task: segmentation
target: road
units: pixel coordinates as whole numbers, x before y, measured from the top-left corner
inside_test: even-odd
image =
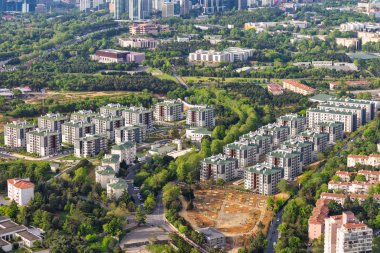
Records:
[[[176,72],[175,67],[176,66],[172,65],[172,74],[178,81],[181,85],[183,85],[186,89],[190,88],[188,86],[182,78],[182,77],[177,75]]]

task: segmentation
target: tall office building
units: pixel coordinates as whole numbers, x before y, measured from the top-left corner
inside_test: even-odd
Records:
[[[123,14],[128,12],[129,10],[129,0],[113,0],[113,7],[114,19],[121,19]]]
[[[238,10],[242,10],[247,9],[247,7],[248,1],[246,0],[235,0],[235,8]]]
[[[80,7],[80,11],[84,11],[97,10],[103,9],[105,5],[106,4],[104,0],[80,0],[79,7]]]
[[[224,11],[225,7],[222,0],[203,0],[203,13],[206,14],[210,14]]]
[[[180,14],[181,16],[185,16],[189,15],[189,14],[191,7],[191,1],[187,0],[180,0]]]
[[[135,21],[147,19],[151,18],[150,17],[151,10],[152,4],[151,0],[129,0],[129,19]]]
[[[162,5],[162,16],[163,18],[176,16],[180,15],[180,3],[177,1],[165,0]]]

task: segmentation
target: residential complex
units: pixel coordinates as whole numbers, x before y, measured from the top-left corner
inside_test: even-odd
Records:
[[[345,112],[352,113],[356,115],[356,126],[358,127],[362,125],[366,122],[366,111],[364,108],[358,107],[348,106],[338,105],[327,103],[323,103],[318,105],[318,109],[324,110],[326,111],[330,111]]]
[[[111,115],[117,117],[121,117],[122,115],[122,111],[128,107],[126,107],[120,104],[114,104],[110,103],[112,104],[108,104],[105,106],[100,107],[100,114],[105,115]]]
[[[104,114],[106,115],[99,115],[93,118],[92,122],[95,126],[95,133],[98,134],[105,134],[107,137],[107,139],[113,141],[115,137],[115,129],[119,128],[124,126],[124,118],[119,116],[115,116]]]
[[[273,136],[269,135],[260,134],[260,133],[256,131],[257,132],[250,132],[241,136],[240,137],[240,141],[247,141],[250,143],[256,144],[258,146],[260,155],[264,155],[268,153],[273,150]]]
[[[200,143],[203,137],[208,136],[211,138],[211,134],[213,133],[205,128],[189,128],[191,129],[186,129],[186,138],[189,139],[194,142]]]
[[[48,114],[47,114],[38,118],[38,128],[41,129],[49,129],[49,130],[61,132],[61,125],[66,122],[70,119],[66,116],[59,114],[60,113],[54,114],[50,113]]]
[[[142,143],[145,140],[146,136],[146,127],[142,125],[126,125],[126,126],[118,128],[115,129],[115,142],[116,144],[120,144],[125,142],[130,141],[138,143]]]
[[[278,124],[274,123],[275,124],[268,124],[258,129],[258,132],[261,134],[265,135],[269,135],[273,137],[272,142],[273,140],[273,147],[279,147],[280,143],[288,139],[289,139],[290,133],[290,127],[286,126],[282,126]]]
[[[296,139],[291,139],[286,141],[281,144],[280,148],[294,151],[298,152],[302,154],[301,161],[302,161],[302,165],[308,165],[312,163],[314,161],[313,154],[314,143],[310,141],[304,141],[294,138]]]
[[[121,47],[140,48],[144,48],[153,49],[157,48],[158,44],[159,44],[158,40],[154,39],[155,38],[136,37],[131,37],[127,38],[119,38],[119,44]]]
[[[349,112],[344,112],[336,110],[326,110],[314,108],[307,110],[307,117],[308,127],[311,129],[315,128],[319,123],[324,122],[342,122],[344,125],[344,132],[348,132],[350,133],[356,130],[357,128],[357,116],[355,113]]]
[[[333,97],[329,98],[325,102],[329,104],[333,104],[337,106],[343,106],[356,107],[361,108],[365,110],[366,117],[364,122],[368,122],[373,119],[375,118],[376,104],[376,102],[363,100],[352,99],[346,98],[348,99],[340,99]]]
[[[196,62],[217,63],[226,62],[247,61],[247,59],[253,55],[253,50],[251,49],[245,49],[234,47],[230,47],[232,48],[228,48],[223,51],[207,50],[198,50],[193,53],[189,53],[189,61],[192,62]]]
[[[314,93],[315,91],[316,90],[312,88],[297,81],[293,80],[284,80],[283,83],[283,88],[299,94],[306,95],[310,95]]]
[[[35,186],[34,185],[30,180],[29,178],[15,178],[13,179],[8,179],[7,182],[8,193],[8,197],[10,200],[14,200],[18,205],[25,206],[29,204],[30,200],[34,198],[34,190]]]
[[[215,109],[211,107],[207,106],[195,106],[188,109],[187,114],[186,120],[186,124],[192,127],[199,127],[210,128],[215,126]]]
[[[284,169],[284,179],[289,180],[293,180],[294,178],[302,173],[302,153],[299,152],[286,149],[278,149],[269,153],[267,157],[267,161],[270,166],[276,167],[280,167]]]
[[[330,200],[321,198],[317,200],[316,205],[313,209],[312,213],[308,221],[308,235],[309,241],[312,241],[319,238],[324,232],[325,230],[325,220],[328,216],[329,211],[328,204]]]
[[[344,123],[340,122],[318,122],[314,128],[317,132],[325,132],[329,134],[329,143],[332,145],[336,143],[339,140],[343,139],[344,135]]]
[[[115,171],[109,166],[97,166],[95,170],[95,179],[96,183],[99,183],[103,189],[107,189],[107,185],[111,180],[115,178]]]
[[[103,63],[134,63],[141,64],[145,59],[145,55],[144,53],[136,52],[124,51],[112,49],[105,49],[103,50],[97,50],[94,55],[91,56],[91,59],[98,62]]]
[[[250,143],[247,141],[238,141],[231,143],[227,144],[224,148],[224,154],[229,157],[236,158],[238,161],[238,168],[240,169],[244,168],[248,166],[251,166],[258,162],[259,157],[259,153],[258,146],[255,144]],[[243,170],[239,170],[239,175],[237,176],[242,177],[243,177]]]
[[[78,110],[80,111],[73,112],[70,116],[70,120],[79,121],[91,122],[93,117],[99,115],[91,110]]]
[[[315,160],[318,153],[319,152],[323,152],[328,146],[329,134],[324,132],[317,132],[309,130],[308,130],[301,133],[300,134],[297,138],[302,141],[309,141],[313,143],[314,144],[313,149],[313,161]]]
[[[132,163],[136,158],[136,143],[131,141],[128,141],[112,147],[111,152],[112,155],[118,155],[119,157],[119,161],[120,163],[124,161],[127,165]]]
[[[181,120],[183,117],[183,104],[174,100],[166,100],[164,101],[156,104],[154,110],[154,120],[158,122],[168,122]]]
[[[29,131],[26,135],[26,139],[27,147],[26,145],[27,152],[31,153],[36,154],[42,157],[56,154],[61,151],[61,147],[60,132],[47,129],[35,129],[37,130]]]
[[[111,198],[115,198],[116,200],[120,198],[124,192],[126,192],[128,188],[128,184],[125,179],[119,178],[113,178],[115,179],[111,179],[109,183],[108,183],[106,187],[107,189],[107,197],[111,199]]]
[[[279,167],[273,166],[266,163],[262,163],[249,167],[244,170],[244,188],[252,191],[259,194],[268,195],[272,195],[277,193],[277,185],[280,180],[284,178],[284,169]]]
[[[238,176],[238,159],[229,157],[222,154],[219,154],[214,156],[206,158],[201,162],[201,166],[200,177],[201,181],[208,180],[212,180],[216,181],[219,179],[226,181],[230,181],[234,179]]]
[[[281,126],[286,126],[290,128],[290,136],[293,137],[297,136],[297,135],[305,130],[306,130],[307,125],[306,118],[297,114],[286,114],[277,118],[277,123]]]
[[[105,134],[96,134],[92,135],[87,135],[84,137],[77,139],[75,139],[74,144],[74,154],[78,157],[95,157],[101,151],[106,151],[107,145],[107,138]]]
[[[355,167],[357,164],[371,166],[375,167],[379,167],[380,165],[380,154],[371,154],[367,156],[365,155],[348,155],[347,158],[347,167]]]
[[[153,110],[142,107],[129,107],[123,111],[122,115],[125,120],[125,125],[141,125],[145,126],[147,130],[151,129],[153,126]]]
[[[63,123],[61,127],[62,129],[62,143],[71,144],[73,145],[75,140],[83,137],[87,135],[88,134],[94,134],[95,130],[95,128],[94,124],[82,121],[72,121],[64,123]]]
[[[34,130],[36,126],[25,121],[14,121],[11,123],[7,123],[4,127],[4,145],[8,147],[15,148],[25,148],[26,146],[26,134],[30,131]]]

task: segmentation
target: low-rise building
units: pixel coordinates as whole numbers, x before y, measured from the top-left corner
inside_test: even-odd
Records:
[[[71,122],[66,122],[62,124],[61,129],[62,127],[62,142],[68,144],[74,144],[75,140],[83,137],[87,135],[88,134],[94,134],[95,130],[95,128],[94,124],[84,121],[69,121]]]
[[[348,155],[347,158],[347,167],[355,167],[357,164],[371,166],[376,167],[380,166],[380,154],[371,154],[367,156],[365,155]]]
[[[211,248],[224,248],[226,243],[226,240],[224,234],[213,228],[209,227],[204,227],[206,228],[201,228],[197,230],[200,233],[204,234],[206,239],[207,245]]]
[[[230,181],[234,179],[238,176],[238,159],[229,157],[222,154],[219,154],[214,156],[206,158],[201,162],[200,181],[208,180],[212,180],[216,181],[219,179],[226,181]]]
[[[358,80],[354,81],[342,81],[330,82],[329,84],[330,90],[334,90],[338,87],[345,85],[346,85],[349,87],[357,88],[360,87],[367,88],[370,86],[371,82],[366,80]]]
[[[181,120],[183,117],[183,110],[184,110],[182,102],[178,102],[174,100],[166,100],[164,101],[156,104],[154,110],[154,120],[157,122],[168,122]]]
[[[124,161],[127,165],[132,163],[136,158],[136,143],[131,141],[128,141],[121,144],[113,146],[111,150],[111,154],[114,155],[118,155],[120,160],[119,161],[119,162],[123,162]]]
[[[279,95],[283,94],[283,90],[281,86],[277,84],[273,83],[268,83],[267,88],[269,92],[273,95]]]
[[[380,181],[380,171],[375,171],[363,170],[359,170],[357,174],[360,175],[364,175],[367,181],[373,181],[377,182]]]
[[[92,119],[92,122],[95,126],[95,133],[98,134],[105,134],[108,140],[109,140],[113,141],[115,137],[115,129],[119,128],[124,126],[124,118],[119,116],[105,115],[98,115]]]
[[[360,39],[356,38],[337,38],[336,37],[335,42],[338,46],[342,46],[342,47],[358,49],[360,44]]]
[[[150,34],[155,35],[161,32],[167,32],[169,31],[169,27],[168,25],[152,24],[143,23],[139,24],[140,23],[135,23],[129,26],[129,33],[132,35],[146,35]]]
[[[314,94],[315,90],[315,89],[312,88],[297,81],[293,80],[284,80],[283,83],[283,88],[299,94],[305,95],[309,95]]]
[[[7,182],[8,193],[8,197],[10,200],[14,200],[18,205],[25,206],[29,204],[30,200],[34,198],[34,189],[35,185],[31,182],[29,178],[16,178],[12,179],[8,179]]]
[[[203,127],[207,128],[214,127],[215,125],[215,109],[211,107],[207,106],[195,106],[188,109],[187,114],[186,120],[186,124],[192,127]]]
[[[130,107],[128,108],[123,110],[123,117],[125,120],[125,125],[141,125],[145,126],[147,130],[151,129],[153,126],[153,110],[142,107]]]
[[[293,113],[295,114],[288,114],[281,116],[278,118],[277,119],[277,123],[281,126],[286,126],[290,128],[290,136],[293,137],[297,136],[300,132],[302,132],[307,129],[306,128],[307,126],[306,117],[300,116],[302,115],[297,114]]]
[[[230,143],[225,146],[224,147],[224,153],[226,156],[236,158],[238,161],[238,165],[239,169],[238,173],[238,177],[243,177],[243,175],[244,171],[242,169],[248,166],[251,166],[257,163],[259,158],[259,153],[258,146],[255,144],[250,143],[247,141],[235,141],[237,142]]]
[[[128,38],[119,38],[118,42],[121,47],[139,48],[156,49],[159,43],[158,40],[154,39],[155,38],[136,37],[130,37]]]
[[[340,181],[345,182],[350,182],[352,177],[357,173],[346,171],[338,171],[334,174],[337,175],[339,177]]]
[[[121,178],[113,178],[115,179],[111,179],[109,183],[107,185],[107,197],[111,199],[114,198],[116,199],[116,200],[120,198],[124,192],[127,192],[128,186],[128,185],[127,181]]]
[[[74,143],[74,154],[78,157],[94,157],[100,153],[98,152],[105,151],[107,148],[107,138],[105,134],[96,134],[92,135],[87,135],[84,137],[75,140]]]
[[[289,150],[291,149],[278,149],[269,153],[267,157],[267,161],[270,166],[276,167],[280,167],[284,169],[284,179],[289,180],[294,180],[294,178],[302,173],[302,155],[300,152]]]
[[[35,129],[36,126],[25,121],[15,121],[11,123],[7,123],[4,127],[4,145],[8,147],[15,148],[25,148],[26,146],[26,134],[31,131]]]
[[[373,32],[359,31],[358,34],[358,38],[362,39],[361,40],[362,45],[364,45],[368,43],[376,43],[380,42],[380,36],[379,32]]]
[[[142,143],[145,140],[146,136],[146,127],[143,125],[126,125],[126,126],[118,128],[115,129],[115,144],[119,144],[130,141],[138,143]]]
[[[99,183],[103,189],[107,189],[107,185],[111,180],[115,178],[115,172],[111,167],[107,166],[97,166],[95,170],[95,175],[96,183]]]
[[[40,116],[38,119],[38,128],[41,129],[48,129],[53,131],[57,131],[61,133],[61,125],[66,122],[69,121],[69,117],[62,115],[58,113],[54,114],[50,113],[43,116]]]
[[[222,51],[208,50],[198,50],[194,52],[189,54],[189,61],[192,62],[196,62],[217,63],[226,62],[247,61],[247,59],[253,55],[253,49],[246,49],[235,47],[231,47]]]
[[[313,161],[313,153],[314,143],[310,141],[304,141],[297,139],[290,139],[290,140],[283,142],[280,147],[282,149],[289,149],[298,152],[302,154],[301,159],[303,166],[308,165],[312,163]]]
[[[46,129],[35,129],[37,130],[30,131],[26,133],[26,142],[27,152],[31,153],[36,154],[42,157],[56,154],[61,151],[61,144],[60,135],[58,131],[54,131]]]
[[[320,122],[318,123],[317,123],[314,129],[315,131],[320,132],[325,132],[329,134],[329,142],[332,146],[333,145],[339,140],[343,139],[344,135],[344,124],[341,122]]]
[[[103,63],[134,63],[141,64],[145,59],[145,55],[144,53],[136,52],[124,51],[112,49],[105,49],[103,50],[97,50],[94,55],[91,56],[91,59],[98,62]]]
[[[191,129],[186,129],[186,138],[189,139],[194,142],[200,143],[203,137],[208,136],[211,138],[211,134],[213,133],[205,128],[189,128]]]
[[[328,216],[329,211],[328,204],[330,200],[321,198],[317,200],[316,205],[313,209],[312,214],[309,219],[308,222],[308,233],[309,241],[312,241],[319,238],[324,232],[325,228],[325,220]]]
[[[344,125],[344,131],[350,133],[356,130],[357,128],[357,114],[356,114],[352,112],[341,112],[343,111],[325,109],[311,108],[306,111],[308,126],[310,129],[314,129],[320,122],[342,122]]]
[[[359,181],[347,182],[342,182],[330,181],[328,184],[328,188],[329,190],[333,190],[334,192],[339,191],[337,192],[342,191],[345,193],[350,193],[361,194],[368,193],[369,189],[375,186],[377,182],[363,182]]]
[[[277,185],[280,180],[284,178],[284,169],[282,168],[273,166],[266,163],[261,163],[253,166],[249,167],[244,170],[244,185],[245,189],[250,190],[256,193],[266,195],[272,195],[277,193]]]

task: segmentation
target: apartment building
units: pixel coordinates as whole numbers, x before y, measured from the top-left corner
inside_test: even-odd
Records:
[[[364,182],[358,181],[346,182],[342,182],[330,181],[328,184],[328,188],[329,190],[333,190],[334,192],[338,191],[342,191],[346,193],[352,193],[361,194],[368,193],[369,189],[373,187],[378,183],[376,182]]]
[[[31,183],[29,178],[15,178],[11,179],[8,179],[7,181],[8,197],[10,200],[14,200],[18,205],[25,206],[29,204],[30,200],[34,198],[34,190],[35,186],[32,182]]]
[[[126,125],[126,126],[115,129],[115,144],[119,144],[130,141],[138,143],[142,143],[145,140],[146,136],[146,127],[142,125]]]
[[[293,80],[284,80],[283,83],[283,88],[286,89],[287,89],[295,93],[301,94],[307,96],[305,95],[309,95],[314,94],[315,90],[315,89],[312,88],[297,81]]]
[[[113,146],[111,150],[111,154],[114,155],[118,155],[119,157],[119,162],[123,162],[123,161],[128,165],[132,163],[136,158],[136,143],[131,141],[128,141],[121,144]]]
[[[107,136],[104,134],[94,134],[92,135],[87,135],[74,141],[74,154],[78,157],[94,157],[101,151],[105,151],[107,148]]]
[[[300,152],[289,150],[291,149],[278,149],[269,153],[267,157],[267,163],[271,166],[276,167],[280,167],[284,169],[284,179],[292,181],[294,178],[302,173],[302,155]]]
[[[333,145],[339,140],[343,139],[344,135],[344,123],[340,122],[320,122],[318,123],[317,123],[314,129],[315,131],[319,132],[323,132],[328,133],[329,137],[329,144]]]
[[[207,245],[211,248],[221,248],[223,249],[225,247],[226,241],[224,234],[213,228],[209,227],[204,227],[206,228],[201,228],[196,231],[205,235]]]
[[[340,99],[333,97],[325,101],[326,103],[333,104],[337,106],[346,106],[357,107],[365,109],[366,115],[365,122],[369,122],[371,120],[375,118],[376,107],[376,103],[375,101],[371,101],[354,99],[348,99],[350,98],[344,99]]]
[[[98,62],[107,64],[110,63],[133,63],[142,64],[142,63],[145,59],[145,55],[144,53],[136,52],[125,51],[112,49],[105,49],[103,50],[97,50],[94,55],[91,55],[91,59]]]
[[[293,137],[297,136],[299,133],[304,131],[305,129],[306,131],[307,124],[306,117],[304,117],[300,115],[293,113],[295,114],[288,114],[281,116],[278,118],[277,119],[277,123],[281,126],[286,126],[290,128],[290,136]]]
[[[329,134],[325,132],[317,132],[309,130],[300,133],[298,137],[297,138],[302,141],[308,141],[313,142],[314,146],[313,147],[313,161],[315,161],[317,157],[318,152],[323,152],[328,146]]]
[[[363,252],[366,253],[372,252],[372,241],[373,233],[372,229],[365,224],[358,221],[352,212],[347,211],[342,213],[342,215],[331,216],[325,219],[324,253],[359,253]]]
[[[367,181],[371,181],[378,182],[380,181],[380,171],[375,171],[363,170],[359,170],[357,174],[360,175],[364,175]]]
[[[252,191],[259,194],[268,195],[272,195],[277,193],[277,185],[280,180],[284,178],[284,169],[279,167],[273,166],[266,163],[262,163],[249,167],[244,170],[244,188]]]
[[[186,138],[189,139],[194,142],[201,143],[202,138],[206,136],[209,136],[211,139],[211,134],[213,133],[205,128],[189,128],[191,129],[186,129]]]
[[[313,161],[313,153],[314,143],[309,141],[302,141],[298,139],[291,139],[282,143],[280,147],[282,149],[289,149],[298,152],[302,154],[301,159],[303,166],[308,165],[312,163]]]
[[[206,158],[201,161],[200,177],[200,181],[211,180],[217,181],[219,179],[226,181],[230,181],[234,179],[238,176],[238,161],[236,158],[232,158],[222,154],[219,154],[214,156]]]
[[[344,125],[344,131],[349,133],[355,131],[357,128],[357,116],[355,113],[349,112],[344,112],[336,110],[324,110],[322,109],[312,108],[307,110],[307,118],[308,126],[310,129],[314,129],[320,122],[342,122]]]
[[[342,46],[342,47],[358,49],[360,44],[360,39],[356,38],[337,38],[336,37],[335,42],[338,46]]]
[[[156,104],[154,108],[154,114],[153,114],[155,122],[169,122],[181,120],[183,117],[183,113],[184,107],[183,109],[183,104],[174,100],[166,100],[164,101]]]
[[[123,117],[125,120],[125,125],[141,125],[145,126],[147,130],[150,130],[153,126],[153,110],[142,107],[129,107],[123,111]]]
[[[105,115],[98,115],[92,119],[92,122],[95,126],[95,133],[98,134],[105,134],[108,140],[114,141],[115,135],[115,129],[119,128],[124,126],[124,118],[119,116]]]
[[[91,122],[93,117],[100,115],[96,113],[91,110],[78,110],[80,111],[73,112],[70,116],[70,120],[78,121]]]
[[[226,62],[247,61],[247,59],[253,55],[253,49],[246,49],[235,47],[231,47],[222,51],[208,50],[198,50],[194,52],[189,54],[189,61],[192,62],[196,62],[217,63]]]
[[[100,107],[100,114],[105,115],[111,115],[117,117],[122,117],[122,111],[128,107],[126,107],[120,104],[114,104],[110,103],[105,106]]]
[[[214,127],[215,125],[215,109],[206,105],[202,105],[204,106],[195,106],[188,109],[187,114],[186,120],[186,124],[192,127],[202,127],[207,128]]]
[[[15,148],[25,148],[26,146],[26,134],[31,131],[35,129],[36,126],[25,121],[14,121],[11,123],[7,123],[4,127],[4,145],[8,147]]]
[[[258,129],[258,132],[264,135],[271,135],[273,138],[273,144],[274,148],[279,147],[282,142],[290,138],[290,127],[286,126],[281,126],[275,123],[273,124],[268,124]]]
[[[131,35],[146,35],[151,34],[155,35],[161,32],[167,32],[169,31],[169,27],[168,25],[152,24],[143,23],[139,24],[137,23],[135,23],[129,26],[129,31]]]
[[[341,182],[350,182],[352,177],[353,178],[356,174],[357,173],[346,171],[338,171],[334,174],[338,176]]]
[[[239,137],[240,141],[247,141],[250,143],[256,144],[258,146],[259,150],[259,155],[264,155],[268,153],[273,150],[273,136],[271,135],[267,135],[261,134],[257,131],[253,132],[250,132]]]
[[[61,133],[62,129],[61,130],[61,125],[66,122],[69,121],[69,117],[64,115],[58,114],[60,113],[54,114],[50,113],[48,114],[47,114],[38,118],[38,128],[41,129],[48,129],[53,131],[57,131]]]
[[[328,204],[330,200],[321,198],[317,200],[316,205],[313,209],[312,213],[308,221],[308,235],[309,241],[312,241],[319,238],[324,232],[325,228],[325,220],[328,216],[329,211]]]
[[[115,171],[113,172],[118,173],[120,169],[120,157],[119,155],[105,154],[101,161],[102,165],[102,166],[106,166],[110,167]]]
[[[333,200],[340,204],[340,205],[344,205],[345,202],[348,197],[352,202],[353,202],[357,200],[361,206],[370,196],[369,194],[355,194],[351,193],[351,194],[338,193],[334,193],[322,192],[320,196],[320,198],[326,199]],[[378,204],[380,204],[380,194],[374,194],[372,195],[371,195]]]
[[[131,37],[127,38],[119,38],[118,42],[121,47],[139,48],[154,49],[158,47],[159,41],[153,38],[137,37]]]
[[[74,144],[75,139],[78,139],[83,137],[87,135],[88,134],[94,134],[95,130],[95,125],[91,123],[84,121],[69,121],[71,122],[66,122],[62,124],[61,129],[62,127],[62,142],[68,144]]]
[[[111,180],[115,178],[115,171],[109,166],[97,166],[95,170],[95,177],[96,183],[99,183],[103,189],[107,189],[107,185]]]
[[[325,110],[330,110],[342,112],[350,112],[354,114],[356,114],[356,119],[357,121],[356,126],[358,127],[366,123],[366,112],[365,108],[350,106],[336,105],[334,104],[324,103],[318,105],[318,109]]]
[[[56,154],[61,151],[61,144],[60,135],[58,131],[54,131],[47,129],[37,129],[26,133],[26,142],[27,152],[36,154],[42,157]]]
[[[365,155],[348,155],[347,158],[347,167],[355,167],[357,164],[371,166],[375,167],[379,167],[380,165],[380,154],[371,154],[367,156]]]
[[[116,200],[120,198],[122,196],[123,192],[127,192],[128,186],[128,185],[127,181],[121,178],[113,178],[115,179],[111,179],[106,188],[107,188],[107,197],[110,199],[115,198]]]
[[[224,154],[229,157],[236,158],[238,161],[238,166],[239,170],[238,173],[238,177],[243,177],[244,170],[243,172],[242,168],[249,166],[251,166],[257,163],[259,158],[259,153],[258,146],[255,144],[250,143],[247,141],[235,141],[237,142],[230,143],[225,146],[224,147]]]

